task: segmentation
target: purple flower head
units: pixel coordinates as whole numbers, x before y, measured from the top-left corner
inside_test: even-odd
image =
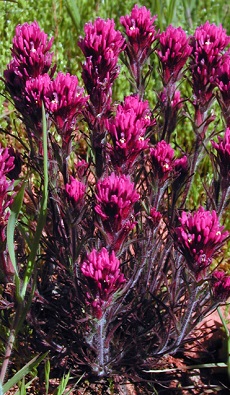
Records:
[[[13,200],[12,189],[13,191],[14,180],[8,180],[7,177],[9,172],[13,170],[14,166],[14,156],[10,154],[9,149],[7,148],[2,148],[0,144],[0,251],[4,251],[5,247],[6,237],[6,228],[8,220],[10,213],[8,209],[11,204]],[[0,263],[0,268],[8,279],[8,274],[10,276],[14,274],[14,269],[11,261],[6,261],[4,257],[1,256]]]
[[[114,294],[121,286],[126,281],[123,274],[120,271],[120,262],[116,257],[114,251],[110,253],[105,249],[107,248],[103,248],[99,251],[93,250],[86,258],[83,262],[81,266],[81,270],[84,276],[86,276],[89,280],[90,292],[87,293],[88,300],[93,309],[93,313],[98,319],[101,318],[103,312],[103,308],[107,307],[111,301]]]
[[[3,175],[7,175],[14,167],[14,155],[11,155],[10,153],[10,149],[6,148],[2,148],[0,143],[0,174]]]
[[[71,133],[75,123],[77,115],[80,114],[87,100],[83,95],[84,90],[78,86],[78,80],[76,76],[59,72],[54,80],[50,83],[50,90],[48,94],[45,98],[45,105],[48,111],[51,115],[64,142],[66,145],[70,141]]]
[[[32,24],[25,23],[16,27],[16,33],[13,40],[12,54],[14,58],[18,63],[17,75],[21,77],[26,79],[40,75],[48,72],[50,68],[53,54],[50,51],[54,38],[48,40],[48,36],[41,30],[37,22],[35,20]]]
[[[70,176],[70,183],[68,183],[65,185],[65,189],[69,197],[72,198],[79,208],[80,205],[81,206],[82,206],[84,195],[85,195],[86,187],[83,183],[74,178],[75,177]]]
[[[220,91],[220,96],[219,101],[222,111],[224,117],[227,125],[228,126],[230,127],[230,52],[228,51],[227,53],[222,56],[220,64],[217,71],[216,85],[217,85]]]
[[[136,191],[134,185],[126,175],[116,176],[113,172],[111,175],[103,180],[98,182],[96,186],[96,203],[95,210],[99,217],[103,227],[104,232],[106,232],[108,240],[113,244],[116,243],[116,249],[119,248],[124,237],[133,227],[133,222],[129,220],[132,213],[135,202],[139,199],[139,195]]]
[[[212,273],[212,283],[211,281],[213,295],[214,299],[219,301],[221,302],[225,302],[230,296],[230,276],[225,273],[224,271],[216,270]]]
[[[222,52],[230,42],[230,37],[226,35],[226,30],[220,25],[219,27],[214,24],[210,24],[208,21],[204,24],[197,28],[191,42],[193,48],[191,56],[192,59],[191,64],[191,68],[193,80],[193,87],[197,102],[205,108],[206,108],[213,95],[213,90],[216,80],[218,67],[222,56]]]
[[[78,44],[87,60],[83,65],[83,78],[87,91],[90,96],[90,99],[98,114],[102,112],[103,102],[110,93],[111,95],[111,88],[113,83],[119,72],[119,69],[117,65],[119,53],[125,48],[125,41],[120,32],[115,30],[114,20],[97,18],[93,23],[87,23],[84,28],[85,33],[85,37],[80,37]],[[105,109],[108,110],[110,102]]]
[[[182,174],[187,173],[188,169],[188,159],[186,155],[185,155],[181,158],[179,158],[174,161],[174,169],[176,173]]]
[[[82,160],[81,160],[76,163],[75,164],[75,168],[78,178],[81,179],[87,174],[87,170],[89,169],[89,163],[87,163],[84,159]]]
[[[121,33],[115,30],[115,25],[114,21],[109,19],[105,20],[100,18],[98,18],[93,22],[86,23],[84,28],[85,36],[84,38],[80,37],[78,44],[86,58],[92,57],[94,61],[98,60],[102,61],[101,57],[107,55],[105,59],[109,60],[109,54],[112,62],[117,59],[120,53],[124,49],[125,43]]]
[[[157,227],[159,224],[162,218],[162,214],[158,211],[157,211],[155,207],[152,207],[150,210],[150,215],[147,217],[153,225],[155,227]]]
[[[148,141],[150,140],[145,138],[146,129],[151,123],[149,106],[147,101],[141,101],[138,96],[128,96],[122,104],[118,106],[115,117],[109,120],[106,125],[112,140],[112,145],[108,144],[111,162],[112,162],[114,168],[117,172],[128,173],[138,156],[144,149],[148,148]]]
[[[156,172],[156,175],[158,179],[163,181],[168,178],[168,177],[173,170],[174,166],[174,151],[172,147],[167,143],[163,140],[159,142],[158,142],[154,148],[150,148],[150,155],[152,163],[153,166]]]
[[[45,105],[45,99],[50,92],[51,80],[49,74],[44,74],[34,78],[32,78],[26,81],[25,88],[24,92],[25,92],[24,102],[23,100],[18,106],[18,109],[21,113],[23,115],[23,119],[26,125],[32,129],[38,131],[36,132],[41,133],[42,129],[42,101]]]
[[[151,44],[156,40],[156,35],[154,23],[157,16],[152,17],[150,11],[145,6],[141,7],[135,5],[132,10],[130,15],[122,16],[120,19],[120,23],[124,26],[127,38],[127,45],[126,50],[134,76],[136,75],[136,67],[138,63],[140,67],[144,64],[148,57],[151,52]]]
[[[220,225],[217,216],[216,211],[207,211],[201,206],[195,213],[187,213],[183,211],[181,216],[179,219],[181,225],[175,229],[176,242],[181,250],[187,261],[189,267],[194,273],[198,280],[205,272],[205,269],[210,266],[213,257],[218,250],[223,244],[229,233],[224,231],[224,227]]]
[[[10,91],[14,89],[13,83],[16,78],[18,85],[19,83],[19,77],[24,85],[27,79],[38,77],[40,75],[47,73],[50,69],[53,55],[50,51],[54,39],[48,40],[47,35],[40,28],[36,21],[30,24],[26,23],[16,26],[16,32],[13,41],[12,51],[13,59],[4,73],[6,84]]]
[[[167,27],[166,31],[161,33],[159,39],[160,44],[160,48],[157,52],[162,65],[163,73],[163,80],[165,86],[170,81],[173,83],[180,79],[181,71],[191,53],[192,49],[193,48],[189,45],[189,41],[184,30],[180,27],[176,28],[171,25]]]
[[[216,160],[219,166],[221,175],[225,179],[229,187],[230,177],[230,128],[226,128],[225,134],[223,138],[222,139],[219,135],[218,138],[218,143],[214,141],[211,141],[212,145],[215,149],[217,151]]]
[[[48,40],[47,36],[40,28],[36,21],[30,24],[26,23],[25,24],[16,26],[16,33],[13,39],[13,43],[12,52],[13,58],[7,67],[4,73],[4,76],[6,88],[14,101],[17,110],[22,113],[25,122],[30,126],[30,113],[32,113],[31,109],[29,111],[27,99],[34,87],[27,85],[32,79],[34,81],[49,72],[51,77],[54,75],[55,67],[50,70],[53,55],[50,50],[54,39]],[[38,114],[34,114],[31,118],[32,122],[34,118],[36,124],[37,122]],[[29,93],[26,89],[26,85],[29,90]],[[42,89],[37,87],[35,89]],[[31,104],[29,100],[30,108]]]

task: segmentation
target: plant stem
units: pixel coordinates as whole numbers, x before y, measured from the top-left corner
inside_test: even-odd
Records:
[[[16,335],[19,329],[18,323],[19,323],[22,310],[22,304],[18,304],[14,319],[8,340],[5,352],[5,354],[1,370],[0,377],[0,381],[3,385],[4,382],[8,366],[14,345],[15,341]]]

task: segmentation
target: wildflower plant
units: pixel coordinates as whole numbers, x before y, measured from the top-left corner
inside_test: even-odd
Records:
[[[21,139],[23,161],[10,218],[14,218],[16,203],[21,199],[16,214],[19,224],[15,232],[9,232],[6,244],[5,228],[14,196],[10,194],[15,183],[8,177],[13,167],[13,159],[8,148],[0,148],[1,240],[1,269],[3,278],[1,306],[8,303],[18,320],[18,306],[31,330],[31,337],[28,347],[35,351],[48,350],[56,367],[61,370],[71,369],[72,374],[105,377],[118,373],[135,374],[142,378],[143,371],[153,366],[166,354],[175,353],[182,347],[199,321],[229,298],[230,274],[219,268],[224,252],[223,248],[229,237],[227,214],[229,201],[229,130],[227,111],[223,104],[228,87],[228,70],[224,63],[230,39],[223,28],[207,23],[197,29],[191,38],[182,29],[170,25],[165,32],[157,32],[154,16],[146,8],[135,5],[130,15],[121,17],[120,31],[111,20],[98,19],[85,25],[85,36],[80,38],[78,44],[85,57],[82,67],[82,81],[75,76],[54,71],[59,67],[52,64],[51,42],[36,22],[17,26],[12,49],[12,58],[4,74],[5,87],[24,125],[24,135]],[[144,99],[148,88],[142,68],[153,56],[158,59],[162,88],[156,95],[154,104]],[[204,155],[210,159],[215,177],[210,183],[204,182],[205,202],[194,201],[192,194]],[[112,91],[115,79],[119,77],[119,57],[122,53],[127,73],[131,76],[130,94],[119,103],[113,101]],[[182,123],[183,134],[192,133],[193,144],[189,151],[177,132],[179,113],[192,124],[188,132]],[[219,110],[224,116],[217,131],[213,126],[214,114],[209,113],[214,99],[220,103]],[[195,96],[187,98],[179,88],[189,82]],[[8,249],[15,237],[16,259]],[[9,292],[6,288],[9,277],[17,286]],[[0,380],[5,379],[5,367]],[[10,360],[9,348],[5,356]]]

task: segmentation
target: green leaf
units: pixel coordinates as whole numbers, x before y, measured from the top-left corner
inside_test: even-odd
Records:
[[[7,228],[7,245],[9,253],[10,258],[14,268],[16,274],[18,277],[18,271],[15,253],[14,236],[15,228],[18,217],[20,211],[22,206],[25,188],[24,182],[18,193],[15,197],[11,209],[11,213],[8,221]]]
[[[47,129],[46,115],[45,111],[44,104],[42,104],[42,113],[43,135],[43,166],[44,182],[41,203],[40,211],[37,225],[33,241],[31,245],[32,247],[29,255],[22,286],[21,293],[21,297],[23,301],[24,299],[28,283],[29,283],[31,276],[33,272],[36,258],[39,247],[39,244],[43,229],[45,225],[47,212],[48,192],[48,152]]]
[[[49,390],[49,386],[50,370],[50,361],[48,358],[47,361],[46,361],[44,370],[45,372],[45,381],[46,395],[47,395]]]
[[[80,29],[81,19],[81,13],[79,12],[79,8],[76,1],[72,0],[66,0],[65,2],[67,10],[75,26],[77,31]]]
[[[63,376],[61,381],[58,387],[55,392],[55,395],[62,395],[65,390],[69,380],[70,374],[70,372],[68,372],[67,375]]]
[[[44,353],[35,357],[29,362],[21,369],[9,380],[3,385],[3,389],[4,393],[8,391],[24,377],[28,374],[36,367],[40,364],[43,359],[47,356],[48,352]]]

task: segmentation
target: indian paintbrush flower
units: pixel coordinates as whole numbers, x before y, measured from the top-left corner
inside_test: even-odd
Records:
[[[219,89],[219,91],[218,99],[222,112],[222,113],[225,119],[227,126],[230,126],[230,52],[228,51],[227,53],[222,56],[220,64],[217,70],[216,86],[217,85]]]
[[[82,51],[86,59],[82,67],[83,71],[82,75],[88,94],[89,94],[92,107],[91,110],[95,115],[104,114],[109,110],[111,99],[111,90],[113,82],[117,77],[119,72],[119,68],[117,64],[119,55],[125,46],[125,41],[120,32],[115,30],[114,20],[97,18],[94,23],[87,23],[84,28],[85,33],[85,37],[80,37],[78,44]]]
[[[98,182],[96,186],[96,201],[95,210],[98,215],[101,230],[104,232],[108,243],[115,249],[119,249],[124,240],[124,238],[134,226],[134,222],[130,218],[133,211],[134,205],[139,199],[139,195],[136,191],[134,185],[127,176],[123,175],[118,176],[113,173],[111,175]]]
[[[84,89],[79,87],[77,77],[68,73],[66,74],[59,72],[54,80],[52,80],[50,84],[50,88],[48,93],[44,99],[46,107],[53,120],[56,125],[58,131],[62,138],[62,142],[67,145],[69,144],[72,132],[75,125],[77,115],[81,113],[84,107],[88,97],[84,97]]]
[[[68,183],[65,185],[65,189],[69,197],[72,198],[77,205],[82,205],[82,202],[85,194],[86,188],[86,186],[81,182],[76,179],[72,176],[70,176],[70,183]]]
[[[212,274],[211,282],[211,286],[213,294],[214,299],[217,300],[221,302],[225,302],[230,296],[230,275],[228,275],[223,271],[219,270],[215,270]]]
[[[176,28],[171,25],[169,25],[165,31],[160,34],[159,39],[160,48],[157,52],[159,58],[162,66],[163,74],[163,82],[166,86],[169,82],[173,84],[181,78],[181,73],[182,69],[191,53],[192,48],[189,44],[189,40],[184,30],[180,27]]]
[[[89,278],[90,288],[90,292],[87,293],[88,302],[92,307],[93,313],[98,319],[101,318],[103,311],[110,303],[115,293],[121,286],[126,281],[123,275],[120,270],[120,262],[117,258],[114,251],[109,253],[105,247],[98,251],[94,249],[90,252],[84,260],[81,265],[81,271],[85,277]]]
[[[222,57],[222,53],[230,42],[230,37],[226,35],[226,30],[220,25],[219,27],[214,24],[210,24],[208,21],[196,29],[194,35],[191,39],[191,45],[193,49],[191,55],[191,61],[190,68],[192,73],[193,87],[195,98],[195,105],[199,105],[201,108],[201,112],[205,112],[208,108],[213,97],[213,88],[215,87],[219,65]]]
[[[14,275],[14,269],[12,264],[10,260],[6,257],[4,252],[5,248],[6,238],[6,228],[10,213],[8,210],[13,201],[12,193],[14,185],[14,180],[9,180],[7,177],[8,173],[13,170],[14,166],[14,156],[10,155],[9,148],[4,148],[0,146],[0,269],[3,271],[6,281],[10,281],[10,276]]]
[[[175,229],[175,234],[176,242],[185,258],[190,269],[195,275],[198,280],[205,275],[207,268],[211,265],[213,257],[223,244],[229,233],[224,231],[224,227],[220,225],[216,212],[217,211],[208,211],[201,207],[193,213],[182,212],[181,217],[179,217],[180,226]]]
[[[166,143],[167,142],[163,140],[159,142],[158,142],[155,147],[151,148],[150,149],[150,156],[153,167],[155,169],[157,178],[163,181],[167,179],[172,171],[173,171],[174,165],[174,151],[170,144]]]
[[[211,141],[213,147],[216,151],[216,160],[220,170],[221,175],[225,181],[225,182],[229,187],[230,177],[230,128],[227,128],[226,130],[223,138],[219,136],[218,137],[218,143],[214,141]]]
[[[51,69],[52,57],[53,55],[50,51],[53,41],[52,37],[49,41],[47,35],[40,28],[36,21],[30,24],[25,23],[16,27],[15,35],[13,39],[12,54],[13,57],[7,68],[4,72],[5,85],[15,103],[16,108],[20,111],[23,110],[23,105],[25,94],[25,89],[26,81],[48,73],[49,72],[51,77],[54,73],[55,67]]]
[[[156,35],[154,23],[157,16],[152,17],[150,11],[145,6],[141,7],[135,5],[132,10],[130,15],[122,16],[120,19],[120,23],[124,26],[127,39],[127,45],[126,50],[130,63],[133,74],[135,77],[137,72],[136,68],[142,66],[146,61],[151,52],[152,48],[151,49],[152,44],[156,39]]]
[[[149,139],[145,138],[146,128],[153,122],[151,122],[149,106],[147,101],[141,101],[138,96],[128,96],[121,105],[118,105],[116,112],[115,117],[108,120],[106,124],[108,131],[112,141],[112,144],[108,143],[108,149],[111,162],[115,171],[125,174],[129,173],[132,169],[135,162],[141,152],[148,148]]]

